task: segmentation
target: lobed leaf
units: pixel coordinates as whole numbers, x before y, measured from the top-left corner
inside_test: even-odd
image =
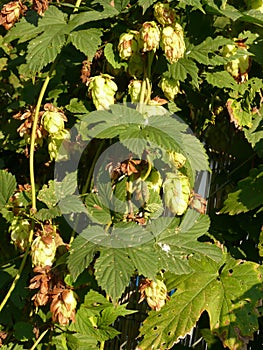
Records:
[[[145,336],[144,337],[138,348],[142,350],[147,349],[170,349],[180,338],[185,336],[195,325],[203,311],[207,311],[210,318],[210,326],[212,331],[221,338],[225,347],[229,347],[230,350],[240,349],[245,346],[252,337],[254,331],[258,328],[257,315],[255,308],[257,301],[261,294],[260,285],[262,278],[260,271],[259,265],[251,262],[240,262],[228,257],[226,261],[222,260],[220,264],[206,258],[199,260],[191,260],[191,266],[193,270],[190,274],[181,276],[171,275],[167,275],[167,284],[169,289],[177,288],[171,299],[161,310],[157,312],[151,311],[148,317],[144,322],[141,328],[141,336]],[[247,322],[242,322],[245,318]]]
[[[68,258],[68,268],[73,279],[75,281],[80,274],[87,268],[93,259],[95,253],[97,249],[96,245],[81,236],[77,236],[71,245],[70,254]]]

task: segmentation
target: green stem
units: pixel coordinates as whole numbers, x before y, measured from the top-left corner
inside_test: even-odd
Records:
[[[144,79],[142,83],[140,94],[140,97],[138,109],[140,113],[142,113],[144,100],[146,91],[146,80]]]
[[[81,3],[82,0],[77,0],[74,8],[73,12],[77,12]]]
[[[146,181],[146,180],[150,174],[152,169],[152,165],[148,156],[147,155],[148,167],[147,171],[145,175],[142,179],[142,181]]]
[[[29,160],[30,172],[30,179],[32,195],[32,205],[31,209],[32,213],[36,213],[36,190],[35,186],[34,165],[34,153],[35,145],[36,133],[38,122],[40,109],[44,95],[50,80],[52,72],[53,72],[55,65],[56,60],[52,65],[48,74],[44,82],[39,95],[34,115],[34,119],[32,129],[30,144],[30,156]]]
[[[36,347],[44,337],[49,330],[48,328],[47,330],[46,330],[42,333],[34,344],[30,349],[30,350],[34,350]]]

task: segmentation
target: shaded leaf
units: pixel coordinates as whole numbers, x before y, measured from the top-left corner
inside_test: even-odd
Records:
[[[2,208],[7,203],[9,199],[13,194],[16,188],[16,184],[17,185],[15,176],[14,176],[10,173],[4,170],[0,170],[0,208]]]
[[[219,88],[225,89],[227,88],[231,89],[236,90],[238,89],[238,85],[232,76],[226,71],[219,71],[221,72],[210,73],[206,73],[205,76],[208,83]]]
[[[88,57],[88,60],[92,61],[93,58],[97,50],[101,43],[101,39],[102,31],[101,29],[93,28],[89,29],[88,29],[76,31],[71,32],[69,37],[71,41],[74,46]]]
[[[80,274],[87,268],[93,259],[95,253],[97,249],[95,244],[94,244],[81,236],[77,236],[71,245],[70,254],[68,258],[68,268],[73,279],[75,281]]]
[[[249,176],[245,178],[238,182],[238,187],[239,189],[234,192],[228,194],[228,198],[225,200],[224,205],[220,212],[223,213],[229,213],[230,215],[234,215],[250,211],[258,207],[263,207],[263,168],[262,166],[258,169],[252,169]]]

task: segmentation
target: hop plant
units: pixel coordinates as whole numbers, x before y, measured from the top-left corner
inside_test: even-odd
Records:
[[[44,128],[48,133],[52,135],[57,134],[63,130],[64,128],[64,121],[68,121],[65,115],[51,104],[46,104],[44,107],[45,111],[42,116],[42,123],[44,127]]]
[[[50,235],[42,237],[40,236],[36,237],[31,246],[32,264],[35,266],[43,267],[48,266],[52,266],[53,263],[55,258],[56,250],[56,244],[54,238]]]
[[[120,57],[124,60],[128,60],[135,52],[137,52],[139,44],[139,32],[135,31],[128,31],[130,32],[121,34],[119,41],[118,48],[119,53]]]
[[[142,51],[145,52],[150,51],[154,51],[159,47],[160,39],[160,31],[156,22],[152,21],[148,22],[144,22],[140,31],[140,36],[142,40]]]
[[[140,94],[141,90],[142,82],[141,80],[137,80],[135,79],[131,81],[128,87],[128,92],[131,98],[131,102],[134,103],[138,103],[140,99]]]
[[[92,99],[95,106],[97,110],[108,110],[110,105],[114,104],[114,95],[118,88],[114,81],[112,79],[114,78],[107,74],[101,74],[101,75],[93,77],[89,83],[89,92],[91,92]]]
[[[173,24],[175,21],[176,14],[175,10],[170,8],[169,4],[165,3],[166,4],[162,3],[159,2],[155,4],[154,9],[154,15],[156,19],[160,24],[164,26]]]
[[[52,302],[50,306],[50,310],[52,313],[52,320],[62,325],[68,325],[70,320],[75,321],[75,311],[77,304],[77,302],[73,291],[69,289],[59,290],[54,289],[52,298],[53,298]]]
[[[158,85],[162,90],[166,98],[171,101],[174,100],[175,96],[180,92],[180,85],[179,81],[175,80],[175,79],[163,77],[160,81]]]
[[[185,48],[185,44],[184,39],[183,30],[180,24],[176,23],[175,25],[163,28],[161,38],[161,48],[164,50],[166,57],[170,63],[174,63],[184,56]]]
[[[145,298],[147,302],[151,309],[158,311],[164,306],[167,299],[168,299],[166,286],[162,280],[156,279],[156,281],[146,279],[141,282],[139,288],[141,295],[139,302],[143,301]]]
[[[186,210],[188,206],[190,195],[190,185],[188,177],[182,174],[182,173],[178,171],[175,173],[170,173],[172,172],[167,173],[167,176],[163,184],[164,200],[166,205],[173,214],[177,215],[182,215]]]
[[[11,235],[11,239],[12,243],[13,243],[23,251],[25,251],[27,247],[30,230],[30,224],[28,220],[27,219],[23,219],[19,217],[14,217],[9,228],[9,231]]]

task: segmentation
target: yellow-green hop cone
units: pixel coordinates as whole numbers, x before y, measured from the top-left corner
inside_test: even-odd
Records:
[[[146,287],[144,291],[147,302],[150,307],[154,310],[159,311],[165,304],[167,297],[167,290],[166,286],[162,280],[156,279],[156,281],[151,281],[149,285],[149,286]]]
[[[124,60],[128,60],[132,55],[133,53],[137,52],[138,48],[139,32],[134,31],[130,31],[127,33],[122,33],[119,39],[118,49],[120,57]]]
[[[56,250],[56,245],[55,241],[51,236],[45,237],[37,236],[39,237],[36,237],[31,246],[32,265],[37,266],[43,267],[48,266],[52,266],[53,263],[55,258]]]
[[[162,90],[166,98],[171,101],[174,100],[175,96],[180,92],[180,85],[179,81],[175,80],[175,79],[163,77],[160,81],[158,85]]]
[[[145,52],[154,50],[154,51],[159,47],[160,39],[160,31],[156,22],[152,21],[148,22],[144,22],[140,31],[140,36],[142,40],[142,51]]]
[[[169,4],[167,3],[161,3],[159,2],[154,5],[154,15],[156,19],[160,24],[164,26],[173,24],[175,22],[176,14],[175,10],[170,8]]]
[[[128,94],[129,94],[131,98],[131,102],[134,103],[138,103],[140,99],[140,94],[141,90],[142,82],[141,80],[135,80],[135,79],[131,81],[128,87]]]
[[[65,118],[63,114],[57,111],[45,111],[42,117],[42,122],[45,130],[50,134],[55,134],[59,132],[64,129],[64,122]]]
[[[48,150],[51,162],[53,160],[59,161],[68,159],[68,153],[64,146],[63,142],[64,140],[68,140],[70,139],[70,135],[69,131],[64,129],[48,138]]]
[[[17,217],[15,217],[12,221],[10,227],[9,226],[9,231],[11,235],[11,242],[21,249],[23,251],[27,250],[26,249],[28,244],[28,240],[31,226],[28,220]]]
[[[172,213],[176,215],[182,215],[186,210],[188,206],[190,195],[190,185],[188,177],[182,174],[182,173],[178,171],[175,173],[167,173],[167,176],[163,184],[164,200],[165,204]]]
[[[184,56],[185,50],[185,44],[184,39],[183,30],[180,24],[176,23],[175,25],[163,28],[161,36],[161,47],[165,53],[167,59],[170,63],[174,63]]]
[[[107,74],[101,74],[101,75],[93,77],[89,84],[89,88],[88,89],[90,93],[91,91],[91,96],[94,104],[97,110],[108,110],[110,105],[114,104],[114,96],[118,88],[117,86],[112,79],[114,78]]]
[[[182,168],[184,165],[186,161],[186,160],[185,156],[180,153],[173,151],[172,151],[168,153],[169,157],[169,159],[174,166],[178,169]]]
[[[249,69],[250,65],[250,59],[249,55],[245,54],[244,55],[229,61],[225,65],[225,70],[229,72],[235,79],[241,82],[242,81],[241,77],[243,76],[244,80],[247,80],[247,73]],[[237,53],[239,46],[234,44],[228,44],[230,45],[225,45],[222,50],[222,55],[225,57],[229,58]],[[245,50],[245,48],[241,46],[240,48]]]

